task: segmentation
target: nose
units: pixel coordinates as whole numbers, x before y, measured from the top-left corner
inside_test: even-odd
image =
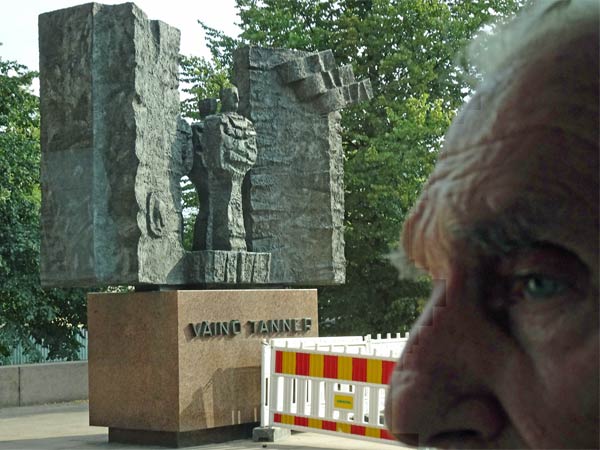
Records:
[[[497,371],[501,370],[503,357],[496,330],[488,324],[483,313],[474,300],[468,297],[460,279],[435,281],[433,292],[427,307],[411,333],[411,337],[395,369],[386,403],[386,423],[391,432],[400,440],[411,446],[461,447],[484,448],[500,434],[506,423],[506,417],[500,404],[494,394],[494,378]]]

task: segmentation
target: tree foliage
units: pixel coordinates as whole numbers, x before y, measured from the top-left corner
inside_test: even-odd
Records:
[[[461,51],[469,39],[488,21],[511,15],[523,5],[520,0],[237,0],[242,33],[238,41],[204,26],[214,59],[223,67],[230,67],[232,49],[239,45],[282,47],[310,51],[332,50],[338,64],[352,64],[357,78],[369,78],[375,94],[373,100],[347,109],[343,112],[345,167],[345,227],[347,270],[347,284],[321,289],[318,297],[323,332],[338,334],[409,330],[431,288],[427,279],[401,281],[386,256],[397,244],[401,226],[434,164],[444,133],[465,97],[471,93],[470,78],[474,75],[471,67],[461,63]]]
[[[187,56],[182,55],[180,61],[180,81],[183,87],[182,90],[186,97],[182,102],[181,107],[182,115],[193,120],[199,120],[198,105],[199,100],[207,98],[219,98],[220,89],[231,86],[226,69],[222,67],[219,61],[210,61],[203,57]]]
[[[39,278],[39,224],[41,193],[39,176],[40,158],[39,135],[39,111],[38,98],[31,93],[31,82],[38,74],[17,63],[0,59],[0,360],[10,354],[10,349],[20,342],[27,353],[36,353],[32,343],[42,343],[50,349],[48,358],[65,357],[74,357],[79,346],[75,338],[79,330],[78,325],[85,324],[85,299],[82,291],[53,289],[46,290],[41,288]]]

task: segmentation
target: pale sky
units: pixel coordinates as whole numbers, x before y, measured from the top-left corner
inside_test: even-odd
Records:
[[[158,19],[181,30],[181,53],[187,55],[204,56],[209,57],[201,27],[197,22],[198,18],[209,26],[220,30],[231,36],[237,36],[240,30],[235,24],[238,20],[235,7],[235,0],[137,0],[133,2],[144,11],[149,19]],[[38,14],[81,4],[88,3],[84,0],[0,0],[0,57],[5,60],[15,60],[33,70],[38,70]],[[104,0],[97,3],[112,4],[124,3],[125,1]]]

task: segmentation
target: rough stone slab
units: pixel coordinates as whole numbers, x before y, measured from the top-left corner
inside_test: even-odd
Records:
[[[327,50],[322,52],[313,54],[297,53],[293,56],[293,59],[277,66],[276,69],[281,77],[285,85],[293,82],[298,81],[311,77],[312,75],[330,71],[336,69],[334,57],[331,50]],[[258,48],[254,47],[250,52],[260,51]],[[305,55],[305,57],[300,57]]]
[[[178,179],[157,174],[177,171],[178,161],[174,160],[179,102],[177,85],[179,31],[161,22],[148,20],[144,13],[132,3],[111,6],[91,3],[40,15],[39,20],[42,170],[42,223],[41,278],[43,286],[67,286],[109,284],[163,283],[177,281],[172,271],[179,261],[182,251],[179,234],[181,225]]]
[[[333,70],[332,62],[327,52],[312,55],[288,50],[250,47],[237,50],[234,55],[234,82],[240,91],[240,112],[252,121],[257,133],[258,158],[250,173],[250,226],[247,230],[252,252],[271,252],[271,283],[277,283],[325,285],[343,283],[345,279],[345,266],[343,232],[344,203],[343,194],[343,164],[340,117],[338,112],[322,113],[316,102],[300,100],[293,87],[300,84],[296,81],[288,86],[282,78],[280,71],[292,79],[321,70]],[[349,80],[349,74],[345,72],[344,79]]]
[[[270,253],[236,251],[206,250],[207,251],[187,252],[184,259],[188,272],[185,277],[189,280],[194,280],[194,283],[221,284],[263,284],[268,282],[270,278],[271,257]]]
[[[263,70],[269,70],[276,66],[292,60],[298,58],[298,55],[306,56],[311,54],[307,52],[280,48],[275,49],[256,47],[241,47],[235,51],[239,62],[244,61],[248,68]],[[240,89],[239,83],[235,85]],[[240,101],[242,100],[240,96]]]
[[[307,101],[312,100],[316,102],[317,108],[322,114],[340,110],[348,105],[359,102],[369,100],[373,97],[370,81],[366,79],[355,82],[352,69],[350,65],[336,67],[332,52],[326,51],[301,57],[292,61],[281,64],[275,68],[279,74],[283,83],[289,85],[295,90],[296,94],[301,101]]]

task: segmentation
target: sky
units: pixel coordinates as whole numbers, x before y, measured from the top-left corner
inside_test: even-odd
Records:
[[[220,30],[231,36],[237,36],[240,31],[235,24],[238,20],[235,8],[235,0],[135,0],[134,3],[144,11],[149,19],[158,19],[181,30],[181,54],[210,57],[209,50],[206,48],[201,26],[196,22],[200,19],[209,26]],[[38,70],[38,15],[42,13],[86,3],[86,0],[0,0],[0,57],[5,60],[15,60],[33,70]],[[110,4],[124,3],[125,1],[100,0],[99,3]]]

